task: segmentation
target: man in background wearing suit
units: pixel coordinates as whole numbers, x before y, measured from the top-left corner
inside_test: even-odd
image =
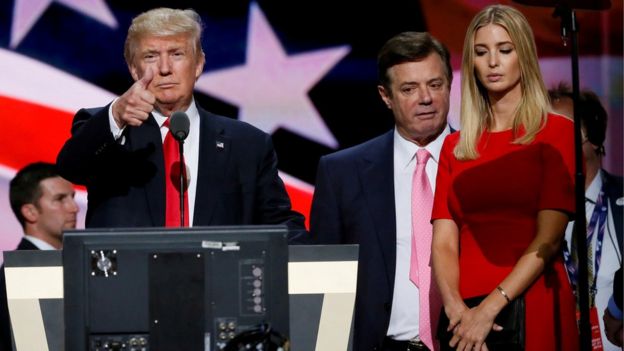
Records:
[[[447,120],[452,72],[449,53],[445,46],[427,33],[405,31],[386,42],[378,55],[379,92],[383,101],[394,115],[395,129],[359,145],[322,157],[318,166],[315,191],[311,212],[311,238],[317,244],[359,244],[359,257],[358,280],[354,321],[354,350],[381,350],[396,351],[438,349],[435,339],[435,332],[442,305],[430,271],[431,205],[412,206],[420,201],[412,192],[412,184],[418,162],[423,167],[430,186],[429,197],[434,189],[440,150],[444,139],[450,132]],[[419,280],[428,282],[417,286],[411,277],[411,269],[416,247],[425,255],[418,258]],[[413,219],[420,215],[426,220],[424,224],[416,226],[414,230],[428,239],[429,244],[413,241]],[[417,154],[426,153],[423,163]]]
[[[620,347],[624,345],[623,313],[622,314],[623,306],[623,276],[622,265],[614,275],[613,290],[611,298],[609,299],[608,306],[604,311],[603,320],[605,326],[604,331],[606,338],[613,344]]]
[[[10,202],[12,210],[23,228],[25,234],[15,250],[61,250],[63,230],[75,228],[79,208],[74,199],[75,192],[70,182],[60,177],[54,164],[38,162],[26,166],[19,171],[10,183]],[[4,265],[0,271],[0,351],[12,350],[11,336],[4,269]]]
[[[277,169],[277,158],[270,136],[249,124],[209,113],[196,104],[193,95],[194,84],[202,72],[205,59],[201,44],[202,22],[196,11],[159,8],[141,14],[132,20],[125,45],[124,56],[134,83],[125,93],[105,107],[79,110],[74,118],[71,136],[58,155],[57,162],[62,176],[75,183],[87,185],[88,194],[87,227],[145,227],[180,226],[181,222],[194,226],[260,224],[285,224],[293,232],[305,231],[303,216],[291,210],[291,203]],[[184,193],[186,214],[181,219],[178,147],[169,130],[169,117],[176,111],[186,112],[190,121],[190,131],[184,143],[184,157],[186,165]]]
[[[622,244],[624,204],[623,178],[613,175],[602,169],[602,159],[605,154],[604,144],[607,126],[607,113],[595,93],[588,91],[582,91],[577,106],[581,121],[582,147],[585,163],[585,201],[588,231],[587,236],[590,301],[591,313],[595,313],[592,324],[598,323],[601,333],[601,342],[605,351],[621,350],[621,348],[611,343],[604,332],[603,316],[613,291],[614,273],[622,266]],[[554,111],[572,118],[574,113],[573,95],[569,87],[561,83],[558,88],[549,91]],[[564,257],[570,280],[574,287],[577,287],[575,242],[572,238],[573,224],[569,223],[565,236]]]

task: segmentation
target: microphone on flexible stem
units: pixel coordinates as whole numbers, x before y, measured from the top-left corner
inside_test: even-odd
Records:
[[[576,19],[575,9],[584,10],[605,10],[611,8],[611,0],[513,0],[518,3],[531,6],[554,7],[555,11],[552,17],[561,17],[562,38],[566,46],[568,37],[571,37],[571,57],[572,75],[574,118],[575,162],[575,196],[576,200],[575,221],[573,235],[576,239],[577,245],[576,252],[578,261],[577,278],[577,298],[579,309],[579,341],[581,350],[592,350],[592,329],[590,319],[590,311],[588,273],[588,257],[586,237],[587,233],[585,206],[584,200],[585,196],[583,166],[583,159],[581,129],[581,118],[578,106],[580,91],[579,75],[578,30]]]
[[[184,227],[185,210],[184,193],[186,187],[185,164],[183,155],[184,153],[184,141],[188,136],[190,128],[190,121],[185,112],[177,111],[172,114],[170,118],[169,127],[173,137],[178,141],[179,146],[180,164],[179,162],[180,174],[180,215],[181,227]]]

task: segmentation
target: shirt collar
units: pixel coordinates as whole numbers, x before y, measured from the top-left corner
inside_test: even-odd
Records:
[[[199,113],[193,97],[189,106],[186,111],[184,111],[191,120],[197,118],[198,118]],[[159,127],[162,127],[168,117],[165,116],[161,113],[155,109],[151,112],[156,121]]]
[[[406,139],[398,132],[397,128],[394,129],[394,145],[395,157],[403,167],[407,167],[415,158],[415,155],[418,150],[424,148],[430,153],[431,159],[438,163],[439,157],[444,140],[449,133],[450,135],[450,126],[447,124],[439,136],[424,147],[418,145],[411,141]]]
[[[592,201],[590,202],[596,203],[601,189],[603,181],[602,176],[602,170],[599,170],[587,189],[586,188],[585,195],[586,199]]]

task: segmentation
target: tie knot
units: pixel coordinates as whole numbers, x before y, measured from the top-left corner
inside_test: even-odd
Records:
[[[164,123],[163,126],[167,128],[169,128],[170,124],[170,118],[167,118]]]
[[[424,149],[419,149],[416,153],[417,164],[426,164],[431,155],[430,154],[427,150],[423,148]]]

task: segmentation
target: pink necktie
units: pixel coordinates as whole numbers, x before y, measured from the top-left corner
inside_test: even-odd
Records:
[[[430,154],[426,149],[419,149],[416,154],[417,164],[413,175],[411,203],[412,209],[412,243],[410,267],[410,279],[419,289],[419,336],[422,342],[431,350],[438,350],[437,342],[435,342],[433,333],[437,325],[439,315],[442,306],[437,287],[431,276],[430,254],[431,250],[432,226],[430,222],[433,202],[433,193],[425,170]]]

